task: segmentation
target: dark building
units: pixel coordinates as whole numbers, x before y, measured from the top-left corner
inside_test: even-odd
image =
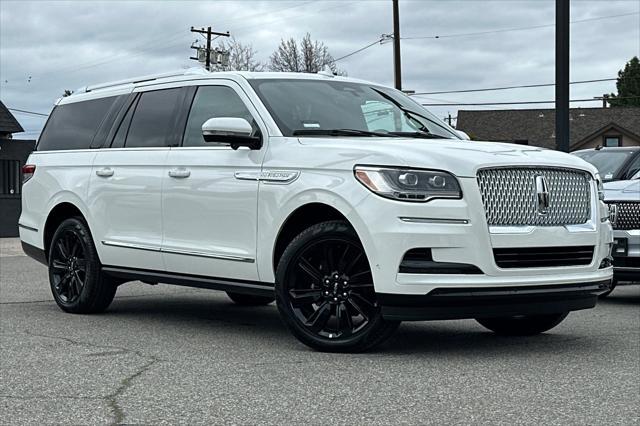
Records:
[[[13,139],[13,134],[23,132],[23,128],[1,101],[0,104],[0,237],[18,237],[18,220],[21,210],[21,186],[22,180],[21,169],[29,155],[35,147],[35,140],[19,140]]]
[[[486,110],[470,111],[462,110],[458,112],[457,128],[469,134],[471,138],[476,140],[499,141],[531,145],[552,149],[556,149],[555,130],[555,109],[523,109],[521,110]],[[598,146],[640,146],[640,107],[625,107],[623,108],[578,108],[570,110],[570,128],[571,132],[570,145],[571,150],[590,148]]]

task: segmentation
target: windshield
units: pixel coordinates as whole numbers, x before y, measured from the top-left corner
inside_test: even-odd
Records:
[[[277,79],[257,79],[249,81],[285,136],[306,135],[353,136],[392,136],[423,137],[427,135],[451,139],[460,139],[455,131],[415,102],[400,92],[382,87],[350,82],[325,80]],[[338,130],[349,130],[349,134]]]
[[[618,150],[614,151],[606,150],[594,150],[590,151],[584,151],[575,153],[576,155],[594,165],[597,169],[603,181],[614,180],[620,170],[629,158],[633,155],[633,151]]]

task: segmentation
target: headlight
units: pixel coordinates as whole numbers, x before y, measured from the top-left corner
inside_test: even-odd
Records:
[[[383,197],[402,201],[419,202],[425,202],[435,198],[451,198],[458,199],[462,197],[461,189],[457,180],[454,176],[446,172],[434,170],[424,170],[363,166],[356,166],[354,170],[356,179],[371,191]]]

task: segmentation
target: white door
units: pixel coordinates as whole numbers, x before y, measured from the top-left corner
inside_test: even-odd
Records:
[[[202,136],[201,126],[207,119],[215,117],[237,117],[247,119],[255,129],[265,135],[265,128],[246,95],[236,83],[226,82],[198,87],[189,113],[181,147],[170,149],[165,170],[162,201],[164,226],[162,251],[167,271],[171,272],[240,280],[257,281],[256,248],[258,177],[266,147],[259,150],[251,150],[247,148],[232,149],[226,144],[205,142]]]
[[[88,200],[94,219],[94,235],[101,260],[104,265],[163,271],[164,267],[161,253],[162,233],[161,190],[165,165],[175,126],[174,115],[183,89],[167,89],[141,93],[122,121],[109,148],[100,150],[94,160],[89,189]]]

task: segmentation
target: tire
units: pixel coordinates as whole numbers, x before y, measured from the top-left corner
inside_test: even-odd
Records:
[[[527,336],[539,334],[547,331],[553,328],[559,324],[568,316],[568,312],[555,314],[523,316],[495,318],[487,318],[475,319],[483,326],[499,335],[512,336]]]
[[[238,293],[230,292],[226,292],[229,298],[234,302],[239,305],[246,306],[260,306],[267,305],[271,303],[275,300],[275,297],[258,296]]]
[[[370,267],[363,248],[354,230],[344,221],[328,221],[311,226],[300,234],[288,245],[279,262],[276,273],[276,301],[281,317],[293,335],[306,345],[316,350],[328,352],[360,352],[368,350],[388,339],[398,327],[399,321],[387,321],[382,318],[380,306],[376,303],[375,292]]]
[[[54,299],[60,308],[66,312],[80,314],[88,314],[102,312],[107,309],[114,298],[118,284],[101,274],[99,259],[88,227],[82,219],[74,217],[63,221],[55,231],[49,247],[49,275],[50,285]]]
[[[609,289],[604,293],[598,296],[601,299],[603,299],[610,295],[616,287],[618,282],[615,280],[613,280]]]

